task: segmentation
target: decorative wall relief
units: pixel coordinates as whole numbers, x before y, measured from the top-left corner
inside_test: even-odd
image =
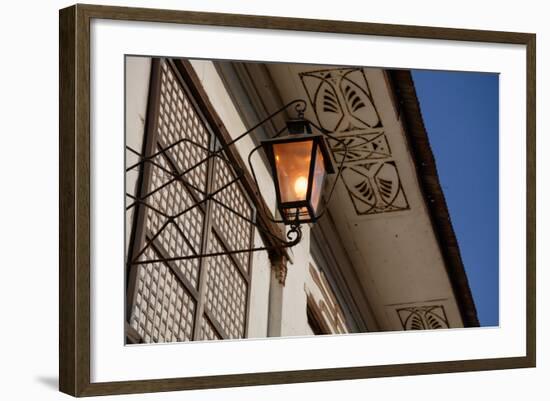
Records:
[[[372,100],[371,94],[362,68],[338,68],[301,73],[300,76],[318,121],[322,128],[332,132],[340,132],[382,127],[380,118]]]
[[[339,139],[343,140],[343,141],[347,147],[346,164],[366,160],[364,159],[375,160],[383,160],[391,157],[391,150],[384,133],[381,131],[379,132],[363,134],[339,135]],[[345,155],[345,147],[340,143],[335,141],[331,141],[331,150],[337,163],[341,162]]]
[[[344,141],[348,150],[342,169],[342,178],[355,209],[358,215],[374,214],[409,209],[409,205],[401,183],[397,166],[392,154],[387,135],[377,110],[363,68],[335,68],[301,73],[300,78],[307,94],[311,107],[319,125]],[[336,163],[341,163],[345,155],[345,149],[340,142],[328,141]]]
[[[402,308],[396,310],[399,316],[402,326],[404,330],[416,330],[435,329],[450,328],[449,324],[443,305],[432,305],[430,306],[418,306]]]
[[[343,180],[351,198],[357,214],[369,214],[408,209],[408,203],[402,188],[395,162],[389,161],[390,162],[372,163],[366,163],[351,165],[344,165],[342,173]]]

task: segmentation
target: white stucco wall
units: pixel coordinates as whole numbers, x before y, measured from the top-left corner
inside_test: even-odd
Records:
[[[130,57],[126,57],[125,72],[125,144],[138,152],[142,151],[143,140],[149,88],[151,65],[151,59],[148,57]],[[126,178],[125,189],[127,193],[135,195],[139,169],[137,168],[126,172]],[[125,251],[127,252],[131,231],[134,209],[136,208],[131,208],[126,213],[125,227],[126,239]],[[125,165],[129,166],[135,163],[140,159],[131,151],[125,150],[126,161]],[[132,199],[126,196],[126,205],[132,204]]]
[[[288,272],[285,285],[282,294],[282,309],[281,336],[294,336],[305,335],[310,331],[307,321],[307,300],[304,285],[308,272],[308,268],[310,260],[310,232],[308,224],[302,227],[303,238],[301,242],[293,248],[293,260],[288,266]]]

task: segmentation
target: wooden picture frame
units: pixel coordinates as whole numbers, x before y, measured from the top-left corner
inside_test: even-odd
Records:
[[[77,5],[60,10],[59,18],[60,36],[60,115],[60,189],[59,214],[60,218],[59,313],[59,391],[75,396],[87,396],[272,384],[351,379],[534,367],[536,359],[535,226],[535,121],[536,117],[535,94],[535,58],[536,38],[534,34],[352,22],[148,9],[86,5]],[[90,379],[91,347],[90,318],[90,208],[90,21],[100,19],[198,25],[368,35],[407,38],[481,42],[522,45],[526,47],[527,150],[526,283],[526,356],[512,357],[388,365],[254,373],[92,383]]]

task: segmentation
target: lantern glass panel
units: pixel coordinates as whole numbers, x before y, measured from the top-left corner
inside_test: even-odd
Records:
[[[303,141],[296,141],[284,143],[278,143],[273,145],[273,151],[279,187],[281,203],[301,201],[305,201],[308,192],[310,167],[313,143],[312,139]]]
[[[311,205],[315,213],[318,211],[318,207],[320,203],[321,196],[324,182],[326,174],[325,163],[322,152],[321,151],[320,146],[317,146],[316,152],[316,156],[314,161],[315,165],[314,167],[313,176],[311,198]]]

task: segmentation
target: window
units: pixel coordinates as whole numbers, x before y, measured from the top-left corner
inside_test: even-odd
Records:
[[[307,334],[317,335],[332,334],[332,331],[328,328],[324,318],[323,318],[322,314],[314,300],[308,296],[307,303],[307,320],[308,326],[311,331],[312,332]]]
[[[127,339],[131,342],[162,342],[238,338],[246,337],[251,268],[251,253],[242,253],[204,258],[181,259],[181,257],[251,248],[253,239],[253,227],[242,216],[253,220],[255,211],[224,152],[201,163],[207,158],[208,150],[221,150],[224,141],[212,130],[182,76],[176,61],[165,59],[153,59],[143,149],[130,151],[140,154],[144,161],[135,167],[140,170],[135,194],[126,194],[134,200],[127,208],[135,207],[127,260]],[[222,206],[217,201],[230,206],[237,214]],[[205,199],[207,194],[214,194],[211,199]]]
[[[307,320],[309,328],[314,335],[327,334],[341,334],[350,332],[347,319],[343,312],[341,304],[328,280],[323,272],[310,263],[305,284],[305,288],[307,300]]]

